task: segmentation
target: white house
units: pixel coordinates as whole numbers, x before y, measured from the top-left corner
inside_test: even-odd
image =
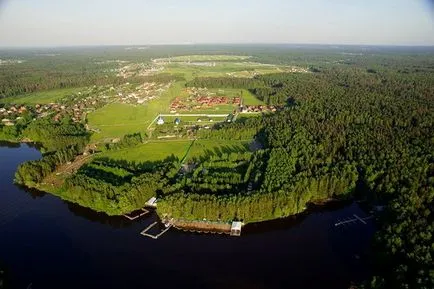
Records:
[[[157,124],[160,125],[164,124],[164,120],[160,115],[157,120]]]

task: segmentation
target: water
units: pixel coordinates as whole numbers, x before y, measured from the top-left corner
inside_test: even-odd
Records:
[[[318,210],[301,217],[245,226],[241,237],[184,233],[172,229],[157,240],[143,237],[138,233],[156,218],[152,215],[135,222],[117,217],[109,217],[63,201],[48,194],[27,191],[12,184],[14,172],[19,163],[39,158],[41,153],[25,144],[12,147],[2,144],[0,149],[0,259],[6,266],[14,288],[26,288],[31,282],[34,289],[43,288],[93,288],[235,288],[240,289],[269,288],[348,288],[353,280],[361,280],[369,275],[369,265],[365,256],[374,231],[372,221],[366,225],[356,223],[350,226],[334,227],[336,221],[353,215],[366,216],[364,212],[354,203]]]

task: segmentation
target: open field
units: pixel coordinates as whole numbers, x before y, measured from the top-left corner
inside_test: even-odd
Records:
[[[249,141],[238,141],[210,140],[196,140],[189,152],[185,160],[198,159],[212,155],[221,155],[222,153],[239,152],[244,152],[249,151]]]
[[[174,62],[193,61],[234,61],[245,60],[251,57],[249,56],[229,55],[186,55],[182,56],[170,57],[170,61]]]
[[[94,142],[103,140],[107,138],[114,138],[124,136],[122,135],[138,132],[145,132],[147,127],[155,118],[158,114],[168,112],[168,108],[171,100],[178,95],[182,95],[183,82],[178,82],[173,85],[164,93],[158,98],[144,105],[133,105],[117,103],[110,104],[88,115],[88,123],[91,128],[99,130],[99,132],[92,135],[92,141]]]
[[[45,104],[55,102],[60,99],[67,96],[77,93],[86,88],[65,88],[63,89],[59,89],[51,90],[47,91],[37,92],[26,94],[10,97],[0,99],[0,103],[5,103],[28,104]]]
[[[181,160],[186,157],[186,161],[212,155],[221,155],[222,153],[239,152],[245,152],[249,150],[249,141],[233,141],[197,140],[192,144],[193,140],[155,140],[139,145],[135,147],[109,151],[99,154],[99,157],[105,157],[117,160],[124,160],[132,162],[160,161],[172,156],[174,156]]]
[[[243,66],[243,63],[223,62],[216,62],[214,66],[195,66],[190,64],[184,63],[175,63],[167,64],[164,70],[164,73],[177,74],[181,74],[185,77],[187,81],[191,80],[197,77],[234,77],[249,78],[258,75],[264,74],[277,73],[285,71],[285,68],[281,68],[276,66],[265,66],[259,63],[256,65],[249,63],[245,66]]]
[[[191,140],[164,140],[159,141],[155,141],[146,143],[132,148],[128,148],[119,150],[114,150],[105,152],[99,155],[101,157],[107,157],[113,159],[119,160],[123,160],[139,162],[154,161],[158,161],[166,159],[167,157],[174,156],[181,160],[185,155],[192,142]]]

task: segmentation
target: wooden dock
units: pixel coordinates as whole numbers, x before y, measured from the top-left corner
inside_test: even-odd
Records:
[[[338,222],[334,224],[336,228],[338,226],[339,226],[356,222],[358,222],[358,221],[365,225],[368,223],[365,221],[371,219],[375,216],[370,216],[362,218],[355,214],[353,214],[354,218],[347,219],[342,221],[338,220]]]
[[[150,230],[156,225],[158,224],[158,222],[154,222],[151,224],[143,230],[140,234],[147,237],[154,239],[157,239],[169,230],[172,226],[172,224],[168,224],[168,226],[163,230],[159,233],[155,235],[153,235],[147,232]]]
[[[132,221],[137,219],[149,213],[149,211],[143,208],[139,210],[138,211],[136,214],[132,214],[136,212],[132,212],[128,214],[124,214],[123,216],[128,219]]]

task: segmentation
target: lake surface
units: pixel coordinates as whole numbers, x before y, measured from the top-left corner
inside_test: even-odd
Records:
[[[40,158],[40,152],[27,145],[10,145],[0,144],[0,260],[6,267],[14,288],[26,288],[31,282],[34,289],[45,288],[67,289],[72,288],[227,288],[247,289],[262,288],[329,288],[336,289],[349,287],[351,280],[361,280],[369,274],[369,265],[365,260],[375,228],[370,220],[366,226],[360,223],[336,228],[333,223],[356,214],[363,217],[367,215],[354,203],[318,210],[307,215],[278,221],[247,225],[243,230],[241,237],[185,233],[171,229],[157,241],[142,236],[138,233],[156,219],[153,214],[136,221],[129,221],[123,218],[106,216],[63,201],[49,194],[30,192],[13,184],[13,175],[18,165],[25,161]]]

